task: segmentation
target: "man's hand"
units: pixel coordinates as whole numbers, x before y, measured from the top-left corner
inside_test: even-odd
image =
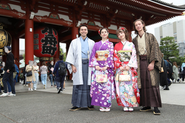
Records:
[[[148,66],[148,70],[151,71],[154,69],[154,61],[152,61]]]
[[[77,71],[76,67],[73,65],[72,64],[72,69],[73,73],[76,73]]]
[[[9,73],[9,69],[7,69],[7,73]]]

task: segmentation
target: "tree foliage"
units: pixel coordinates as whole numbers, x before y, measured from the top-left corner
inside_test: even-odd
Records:
[[[165,60],[168,59],[173,63],[173,62],[177,62],[178,66],[179,64],[180,66],[185,59],[185,57],[180,57],[179,55],[179,51],[177,43],[175,43],[174,37],[170,37],[168,36],[166,37],[161,39],[160,44],[160,49],[163,54],[164,54],[164,58]]]
[[[66,61],[66,51],[65,53],[61,47],[60,49],[60,55],[63,55],[63,61]]]

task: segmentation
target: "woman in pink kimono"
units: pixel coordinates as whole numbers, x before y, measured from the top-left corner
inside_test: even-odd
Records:
[[[140,98],[139,90],[137,86],[137,71],[136,73],[137,65],[136,52],[135,47],[133,43],[128,41],[128,32],[126,28],[124,27],[120,27],[117,31],[117,35],[118,37],[121,41],[115,45],[114,50],[114,67],[116,72],[115,77],[116,90],[116,94],[117,102],[119,106],[122,106],[124,111],[131,111],[135,110],[131,107],[138,107],[139,102]]]
[[[109,35],[108,29],[104,28],[102,28],[99,32],[99,33],[102,38],[102,40],[98,42],[96,42],[94,46],[91,54],[89,66],[93,68],[92,77],[91,87],[90,94],[92,98],[91,105],[101,106],[100,107],[99,111],[110,111],[111,103],[111,98],[115,98],[114,91],[114,80],[113,82],[114,76],[113,78],[114,72],[113,53],[113,43],[109,42],[108,37],[108,33]]]

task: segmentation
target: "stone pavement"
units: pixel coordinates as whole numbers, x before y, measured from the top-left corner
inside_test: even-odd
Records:
[[[161,90],[161,94],[163,106],[160,110],[161,110],[161,115],[157,116],[153,115],[152,111],[148,112],[138,112],[141,107],[133,108],[136,110],[133,112],[123,112],[121,107],[117,106],[116,100],[112,100],[112,107],[110,112],[99,112],[96,106],[94,111],[89,111],[85,109],[73,112],[69,111],[69,108],[71,108],[71,103],[72,83],[68,81],[66,83],[66,88],[63,93],[59,94],[56,93],[56,88],[52,87],[53,88],[49,87],[49,82],[47,89],[43,89],[41,82],[38,86],[38,90],[33,92],[27,91],[27,87],[19,84],[16,85],[16,89],[17,95],[16,97],[0,97],[0,123],[58,123],[56,122],[65,123],[175,123],[184,123],[185,117],[184,119],[185,109],[185,96],[184,98],[185,90],[185,84],[172,84],[169,91]]]

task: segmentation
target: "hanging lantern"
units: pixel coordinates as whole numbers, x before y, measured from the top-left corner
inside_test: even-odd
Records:
[[[1,23],[0,24],[0,55],[4,55],[4,47],[10,44],[9,42],[11,42],[11,37],[9,33],[5,30],[3,28],[4,25]]]
[[[52,28],[48,27],[45,27],[37,29],[34,31],[34,55],[38,57],[41,57],[43,61],[44,60],[49,60],[49,58],[55,56],[58,50],[58,34],[56,30]]]

